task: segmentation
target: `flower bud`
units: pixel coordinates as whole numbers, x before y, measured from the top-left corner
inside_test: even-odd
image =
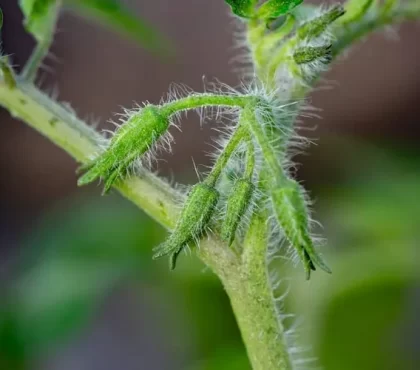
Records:
[[[184,205],[180,216],[174,230],[167,240],[161,245],[155,249],[154,259],[170,254],[170,268],[174,270],[176,263],[176,259],[179,254],[186,245],[202,234],[210,219],[217,204],[219,198],[219,194],[217,190],[204,183],[200,183],[193,186]]]
[[[89,164],[82,166],[82,170],[88,170],[78,181],[78,185],[84,185],[92,182],[96,180],[100,177],[105,180],[104,192],[108,191],[116,180],[125,175],[129,167],[137,159],[149,151],[158,140],[167,130],[169,126],[169,121],[168,117],[161,114],[159,108],[153,105],[149,105],[130,116],[126,123],[119,128],[111,140],[107,150]]]
[[[337,19],[345,14],[345,11],[342,5],[335,5],[329,10],[320,16],[314,19],[307,22],[300,27],[297,32],[299,39],[310,39],[318,37],[326,30],[328,26],[334,22]]]
[[[242,218],[249,206],[252,195],[254,191],[254,186],[248,179],[238,179],[234,185],[231,193],[228,198],[226,214],[222,225],[221,236],[228,244],[230,246],[234,239],[239,224]]]
[[[296,250],[305,268],[307,279],[309,279],[311,270],[315,270],[315,265],[327,272],[331,273],[330,269],[325,263],[315,249],[309,233],[309,214],[304,197],[303,190],[298,183],[289,179],[286,186],[272,190],[271,194],[273,206],[277,219],[287,239]]]
[[[294,61],[295,59],[296,64],[305,64],[313,62],[318,60],[326,64],[331,62],[332,56],[331,50],[332,46],[330,43],[329,45],[314,47],[301,47],[297,49],[293,55]]]

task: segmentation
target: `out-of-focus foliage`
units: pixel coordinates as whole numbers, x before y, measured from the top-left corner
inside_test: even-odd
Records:
[[[33,35],[38,42],[43,42],[47,36],[49,38],[55,23],[56,15],[59,4],[58,0],[20,0],[20,6],[25,18],[24,23],[26,30]]]
[[[93,202],[83,199],[62,204],[46,214],[43,221],[25,238],[25,252],[11,281],[3,290],[0,324],[0,369],[32,369],[32,359],[46,356],[82,336],[113,288],[135,281],[158,287],[168,308],[168,320],[180,321],[183,325],[180,333],[161,333],[165,338],[174,338],[173,347],[179,350],[180,342],[188,342],[189,359],[185,368],[193,370],[249,369],[248,363],[228,301],[216,278],[195,257],[183,258],[176,272],[168,273],[166,261],[151,262],[152,247],[160,242],[167,233],[131,205],[112,196]],[[313,353],[326,370],[346,369],[373,370],[418,369],[419,363],[414,358],[414,333],[410,332],[416,319],[413,304],[414,291],[419,287],[419,263],[416,235],[420,206],[414,200],[420,186],[419,161],[414,154],[368,147],[353,141],[347,142],[323,139],[323,147],[335,152],[337,147],[344,151],[347,145],[353,149],[342,159],[330,157],[327,161],[344,170],[333,185],[319,184],[317,211],[321,214],[330,247],[327,256],[333,269],[333,276],[319,274],[309,284],[303,280],[299,270],[287,264],[278,267],[281,276],[293,277],[290,297],[286,300],[287,310],[305,318],[300,337],[302,344],[313,344]],[[358,164],[353,168],[343,164],[344,160]],[[176,317],[186,311],[187,318]],[[139,299],[145,295],[138,291]],[[304,323],[311,323],[309,330]]]
[[[326,369],[365,369],[373,370],[418,369],[419,363],[415,358],[415,335],[409,332],[418,318],[415,314],[415,293],[420,287],[420,272],[419,247],[416,229],[419,223],[420,205],[412,200],[420,187],[420,175],[418,157],[414,153],[394,152],[365,147],[355,142],[340,142],[340,148],[350,154],[348,160],[358,164],[351,181],[329,189],[322,198],[324,216],[327,232],[330,236],[328,244],[335,248],[331,261],[334,271],[332,278],[318,277],[310,286],[302,284],[293,285],[292,310],[299,312],[312,325],[306,340],[313,344],[320,363]],[[347,146],[353,150],[346,151]]]
[[[124,6],[119,0],[66,0],[65,4],[75,9],[80,15],[89,17],[102,23],[126,35],[148,49],[160,53],[167,54],[173,52],[170,42],[152,25],[145,20],[136,16],[133,11]]]
[[[67,8],[73,9],[79,14],[90,18],[112,28],[117,31],[122,33],[139,43],[144,47],[152,51],[164,54],[172,53],[170,42],[152,25],[148,24],[144,19],[140,18],[118,0],[20,0],[20,6],[25,18],[24,22],[26,30],[33,35],[38,42],[42,42],[52,34],[55,26],[56,16],[62,3]]]

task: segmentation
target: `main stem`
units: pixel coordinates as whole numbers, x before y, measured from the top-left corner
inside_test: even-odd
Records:
[[[285,341],[283,328],[276,312],[276,306],[272,298],[266,263],[266,227],[264,219],[259,216],[253,220],[245,242],[243,257],[236,254],[214,235],[204,238],[200,243],[197,254],[202,261],[209,266],[220,279],[230,299],[253,369],[258,370],[288,370],[292,368]],[[10,87],[0,78],[0,104],[8,110],[12,116],[25,122],[63,149],[79,162],[84,163],[98,152],[98,141],[103,139],[97,132],[80,120],[71,112],[44,94],[31,84],[18,81],[15,87]],[[173,229],[178,216],[177,202],[184,196],[147,170],[138,176],[130,178],[118,184],[118,191],[166,228]]]

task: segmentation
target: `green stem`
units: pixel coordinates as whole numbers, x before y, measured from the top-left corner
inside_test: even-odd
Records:
[[[51,17],[48,21],[48,24],[45,28],[43,32],[42,37],[37,36],[37,42],[35,47],[21,74],[22,79],[28,82],[33,82],[35,79],[38,71],[41,66],[43,61],[48,54],[51,47],[53,41],[53,37],[56,24],[58,17],[59,10],[61,6],[61,1],[57,1],[54,10],[51,11]]]
[[[361,19],[353,24],[343,25],[338,23],[334,30],[336,42],[333,45],[332,53],[334,57],[336,57],[351,45],[365,36],[375,31],[388,25],[399,23],[406,20],[417,19],[420,15],[420,4],[414,4],[398,7],[393,11],[392,11],[377,17],[366,17],[366,19]]]
[[[266,214],[256,214],[253,218],[244,243],[244,252],[242,258],[242,279],[241,287],[246,290],[235,296],[235,300],[239,298],[238,302],[232,302],[243,336],[246,340],[248,354],[254,370],[281,369],[285,370],[292,369],[292,365],[286,342],[284,330],[272,293],[273,291],[268,273],[267,260],[267,229]]]
[[[252,105],[246,107],[243,112],[243,120],[248,126],[250,131],[253,135],[259,146],[262,152],[264,159],[265,163],[269,166],[271,171],[272,171],[278,185],[282,186],[287,179],[282,167],[278,159],[278,157],[271,144],[269,139],[266,134],[262,122],[259,122],[257,118],[255,113],[258,108]]]
[[[200,108],[207,107],[221,106],[237,108],[241,108],[245,106],[249,101],[249,100],[255,98],[252,96],[236,96],[230,95],[208,94],[194,94],[189,96],[188,96],[169,103],[164,104],[161,108],[162,114],[170,116],[178,112]]]
[[[243,140],[246,134],[246,130],[243,126],[239,125],[239,126],[230,138],[229,141],[217,159],[210,173],[207,177],[205,181],[211,186],[215,185],[223,170],[226,166],[230,158],[233,154],[238,146]]]
[[[254,173],[255,163],[255,150],[252,139],[249,133],[250,132],[246,132],[246,141],[247,145],[246,158],[245,177],[251,181]]]

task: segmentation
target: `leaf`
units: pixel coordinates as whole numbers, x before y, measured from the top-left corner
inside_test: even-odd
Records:
[[[254,0],[225,0],[227,4],[229,4],[233,13],[239,17],[248,18],[252,17],[255,13],[255,6],[258,1]]]
[[[3,25],[3,13],[1,9],[0,7],[0,31]]]
[[[128,9],[117,0],[67,0],[66,5],[72,6],[82,15],[92,18],[125,34],[146,48],[158,53],[169,54],[174,54],[169,41],[152,26],[142,19],[134,15],[132,10]]]
[[[33,35],[38,42],[42,42],[53,32],[53,28],[55,23],[60,2],[55,0],[20,0],[19,3],[24,16],[24,25],[26,30]]]
[[[274,19],[280,16],[288,13],[304,1],[302,0],[269,0],[263,4],[258,10],[258,16],[265,20],[269,20]]]

